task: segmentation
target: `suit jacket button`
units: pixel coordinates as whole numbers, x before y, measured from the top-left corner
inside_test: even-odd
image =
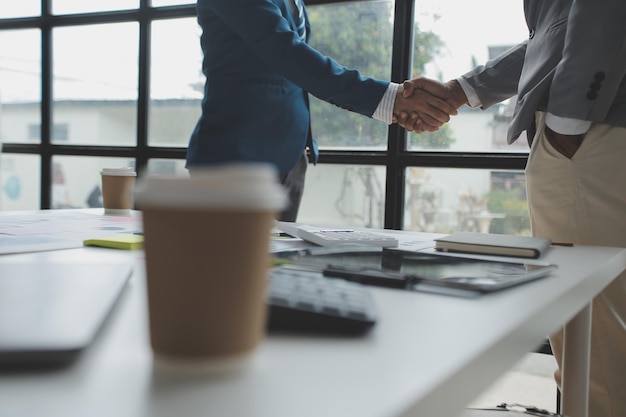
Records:
[[[589,100],[595,100],[597,97],[597,91],[593,90],[591,91],[589,91],[586,96]]]
[[[606,74],[603,72],[596,72],[598,73],[594,74],[594,80],[599,82],[603,81],[606,77]]]
[[[593,90],[598,90],[600,89],[602,84],[598,81],[595,81],[590,84],[590,88]]]
[[[533,39],[535,35],[535,29],[531,29],[529,33],[529,39]]]

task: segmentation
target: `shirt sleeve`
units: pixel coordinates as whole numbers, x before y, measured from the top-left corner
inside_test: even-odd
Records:
[[[382,121],[389,125],[393,123],[393,110],[397,93],[399,86],[399,84],[391,82],[371,118]]]
[[[591,121],[568,118],[555,115],[551,113],[546,113],[546,117],[545,122],[548,127],[555,132],[565,135],[576,135],[585,134],[589,129],[592,123]]]
[[[472,86],[463,78],[459,76],[456,80],[459,84],[464,92],[468,100],[468,105],[473,108],[482,106],[482,104],[476,92]]]

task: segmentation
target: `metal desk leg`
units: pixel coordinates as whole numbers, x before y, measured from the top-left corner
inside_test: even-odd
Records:
[[[570,417],[588,417],[588,404],[590,356],[592,303],[584,308],[564,327],[564,340],[562,377],[561,414]]]

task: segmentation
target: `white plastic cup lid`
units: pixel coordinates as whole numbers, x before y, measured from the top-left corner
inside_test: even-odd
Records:
[[[129,167],[121,167],[119,168],[103,168],[100,173],[101,175],[114,176],[135,176],[137,175],[133,168]]]
[[[140,179],[135,190],[135,201],[138,205],[147,206],[170,207],[189,207],[244,208],[267,210],[283,210],[287,204],[287,195],[285,189],[278,181],[278,175],[274,167],[268,164],[256,163],[234,163],[197,170],[191,177],[183,176],[145,176]]]

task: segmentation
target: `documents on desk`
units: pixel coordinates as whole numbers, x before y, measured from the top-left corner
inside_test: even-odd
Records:
[[[382,247],[395,247],[406,250],[421,250],[434,247],[434,239],[442,236],[441,234],[419,233],[419,238],[414,235],[391,230],[377,230],[346,228],[335,228],[307,225],[290,222],[277,221],[275,227],[276,233],[273,240],[275,250],[271,252],[277,252],[290,249],[289,245],[296,246],[295,241],[299,242],[297,249],[318,246],[332,246],[350,244],[367,244]],[[327,231],[328,236],[339,234],[343,235],[343,238],[324,238],[324,236],[316,236],[314,231]],[[283,235],[289,239],[285,240],[279,239],[278,234]]]
[[[350,228],[322,228],[311,226],[299,226],[297,230],[297,236],[305,240],[321,246],[331,246],[347,244],[357,244],[384,247],[397,247],[400,243],[395,237],[386,235],[384,233],[358,230]]]
[[[141,232],[142,228],[141,216],[111,216],[103,215],[101,210],[86,212],[78,210],[43,210],[38,212],[12,213],[4,213],[1,218],[2,222],[0,226],[0,254],[28,253],[32,252],[78,248],[83,246],[83,240],[107,237],[114,234],[120,235]]]

